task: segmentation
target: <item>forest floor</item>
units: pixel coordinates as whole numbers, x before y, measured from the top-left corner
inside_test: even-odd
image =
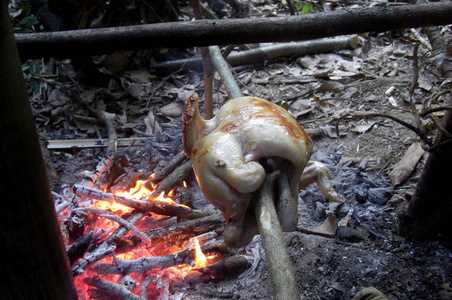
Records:
[[[299,201],[299,228],[314,229],[322,223],[328,212],[334,213],[342,227],[333,238],[300,232],[284,233],[302,299],[351,299],[361,288],[373,286],[391,299],[452,299],[452,244],[442,236],[436,236],[427,242],[409,242],[397,234],[398,215],[404,211],[413,193],[428,154],[422,156],[408,180],[396,186],[392,186],[388,175],[411,144],[419,140],[416,134],[396,122],[385,118],[343,119],[339,125],[341,138],[336,138],[334,129],[337,119],[344,114],[370,112],[389,114],[410,123],[415,124],[409,102],[409,93],[413,80],[413,50],[416,37],[408,30],[358,36],[360,45],[355,49],[323,54],[286,58],[233,70],[244,94],[265,99],[288,106],[288,110],[296,116],[302,127],[313,131],[314,155],[311,159],[327,163],[334,177],[333,184],[345,201],[343,205],[326,200],[315,185],[301,191]],[[112,118],[119,138],[134,137],[147,139],[146,145],[119,149],[127,152],[130,162],[129,169],[148,174],[157,171],[182,150],[181,137],[181,110],[186,96],[195,91],[203,96],[203,74],[197,71],[182,71],[167,75],[154,75],[147,65],[135,63],[135,67],[127,66],[112,77],[107,86],[82,86],[82,98],[98,109],[108,112]],[[107,137],[105,129],[74,117],[76,115],[88,116],[88,112],[52,85],[35,77],[30,82],[30,94],[38,132],[44,141]],[[241,276],[174,288],[171,299],[273,299],[260,236],[256,236],[248,246],[233,251],[252,256],[255,262],[252,269]],[[72,185],[81,182],[80,172],[94,171],[100,160],[106,157],[105,147],[92,148],[43,150],[48,155],[49,177],[53,191],[57,193],[70,193]],[[418,54],[419,60],[419,77],[414,92],[414,98],[418,104],[446,89],[450,82],[439,76],[429,60],[430,51],[420,43]],[[193,207],[203,210],[215,210],[199,191],[193,175],[188,182],[194,198]],[[220,81],[217,77],[214,84],[214,106],[217,110],[228,99]],[[57,65],[64,65],[68,73],[60,72],[55,80],[69,86],[74,84],[67,77],[71,74],[71,65],[68,61],[58,61]],[[447,101],[451,94],[435,99],[437,106]],[[425,119],[428,136],[434,137],[435,132]],[[179,51],[185,55],[195,50],[174,49],[165,54]],[[445,27],[442,32],[450,39],[452,27]],[[156,122],[144,121],[152,111]]]

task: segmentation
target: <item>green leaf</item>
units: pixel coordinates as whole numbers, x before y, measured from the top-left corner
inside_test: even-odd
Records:
[[[27,29],[31,29],[32,27],[33,26],[39,23],[39,22],[36,17],[37,16],[31,15],[26,17],[25,17],[21,20],[20,24],[24,26]]]
[[[302,13],[305,14],[309,14],[312,10],[313,6],[311,2],[307,2],[302,9]]]
[[[302,10],[303,6],[303,3],[300,1],[296,1],[295,4],[295,8],[296,6],[297,10]]]

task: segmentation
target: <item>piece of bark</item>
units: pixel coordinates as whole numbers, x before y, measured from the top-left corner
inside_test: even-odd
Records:
[[[310,40],[319,38],[368,32],[383,32],[391,30],[408,28],[445,25],[451,22],[452,2],[439,2],[419,5],[364,7],[366,8],[347,9],[313,14],[270,18],[253,18],[218,20],[204,20],[164,23],[111,28],[92,29],[15,35],[22,61],[28,58],[53,57],[68,57],[74,55],[88,55],[112,53],[116,51],[162,47],[182,47],[269,42],[280,42]]]
[[[294,274],[292,265],[278,219],[274,203],[274,197],[273,193],[275,181],[279,175],[275,172],[267,175],[260,189],[255,210],[263,246],[266,256],[266,262],[270,275],[270,279],[274,294],[276,300],[299,300],[300,296]]]
[[[86,251],[91,244],[91,242],[93,237],[93,233],[92,231],[87,234],[84,235],[75,241],[67,251],[67,255],[70,263],[72,265],[77,259],[82,258],[85,254]]]

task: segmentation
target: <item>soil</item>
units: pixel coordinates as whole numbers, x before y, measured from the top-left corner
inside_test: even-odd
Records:
[[[328,212],[334,213],[340,226],[334,238],[297,231],[284,234],[302,299],[351,299],[360,289],[371,286],[375,287],[390,299],[452,299],[451,241],[446,237],[433,235],[429,241],[411,242],[397,234],[398,215],[404,211],[413,194],[427,155],[421,158],[408,180],[397,186],[392,186],[388,175],[410,145],[420,139],[415,133],[394,121],[383,118],[353,119],[345,118],[339,122],[340,138],[335,137],[334,127],[339,117],[348,113],[372,112],[389,114],[412,124],[416,121],[410,111],[409,93],[413,80],[413,37],[409,31],[359,36],[360,44],[356,49],[266,62],[256,66],[234,70],[244,94],[266,99],[287,107],[294,114],[309,110],[297,118],[302,127],[311,132],[315,150],[312,159],[327,164],[333,175],[334,186],[346,203],[342,204],[329,202],[314,184],[299,194],[299,228],[314,229],[324,221]],[[119,149],[129,160],[128,170],[148,175],[159,170],[181,150],[181,116],[176,112],[166,110],[168,104],[180,109],[186,96],[195,91],[203,96],[202,72],[184,71],[169,75],[149,74],[147,64],[137,68],[127,68],[111,78],[109,86],[103,87],[84,86],[86,97],[97,94],[97,108],[116,114],[114,120],[118,137],[143,137],[140,132],[150,133],[143,120],[152,110],[161,129],[147,136],[146,145]],[[248,246],[230,251],[234,253],[248,254],[253,263],[253,267],[240,276],[175,288],[170,299],[273,299],[271,286],[259,235]],[[84,126],[74,120],[74,114],[88,115],[78,104],[56,91],[53,87],[42,82],[40,90],[29,88],[38,131],[43,140],[108,137],[101,126]],[[105,148],[74,149],[43,151],[51,158],[47,161],[52,190],[57,193],[69,195],[72,185],[82,181],[80,172],[94,171],[100,160],[107,155]],[[440,76],[430,62],[430,52],[421,44],[419,50],[419,79],[414,90],[414,98],[419,105],[426,99],[444,90],[449,82]],[[192,174],[189,178],[189,185],[194,197],[193,206],[198,209],[215,211],[201,193]],[[214,84],[214,105],[217,110],[228,98],[217,77]],[[435,137],[435,130],[427,118],[423,123],[430,138]],[[446,102],[450,94],[437,99],[436,106]],[[448,38],[452,28],[446,26],[443,31]],[[66,85],[72,84],[64,81],[62,73],[58,79]],[[61,61],[67,68],[71,67],[68,61]]]

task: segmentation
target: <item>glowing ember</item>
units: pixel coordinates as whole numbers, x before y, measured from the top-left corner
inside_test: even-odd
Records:
[[[129,291],[136,295],[140,294],[143,288],[143,278],[148,277],[154,278],[152,284],[147,283],[144,289],[150,298],[157,298],[162,291],[156,281],[167,281],[167,285],[173,280],[184,278],[194,269],[204,267],[215,261],[215,256],[207,258],[201,250],[198,239],[194,238],[194,245],[195,257],[193,262],[164,269],[157,268],[142,274],[132,273],[130,275],[136,283],[136,287]],[[142,258],[164,256],[179,252],[193,244],[188,242],[190,237],[182,238],[167,244],[139,243],[133,233],[122,238],[115,244],[116,248],[114,254],[118,259],[130,261]],[[102,292],[88,284],[94,278],[115,284],[119,284],[123,276],[112,274],[101,274],[96,272],[88,266],[81,275],[75,276],[74,280],[80,300],[96,299],[101,299],[101,296],[94,294]],[[156,186],[149,181],[143,180],[138,180],[135,186],[128,191],[114,193],[116,195],[142,201],[144,200],[165,202],[174,205],[185,206],[176,203],[169,197],[173,197],[173,190],[166,195],[163,191],[156,197],[151,197],[154,191]],[[118,223],[111,220],[100,215],[99,217],[91,218],[85,229],[85,233],[92,231],[96,233],[98,239],[103,240],[109,236],[115,229],[119,227]],[[129,213],[132,209],[128,207],[113,201],[96,201],[94,205],[96,208],[101,209],[119,218],[123,217],[125,213]],[[99,263],[114,264],[113,255],[110,255],[98,261]],[[146,216],[150,221],[168,217],[152,213]],[[137,228],[140,228],[140,224],[136,223]],[[183,186],[188,186],[184,181]]]

